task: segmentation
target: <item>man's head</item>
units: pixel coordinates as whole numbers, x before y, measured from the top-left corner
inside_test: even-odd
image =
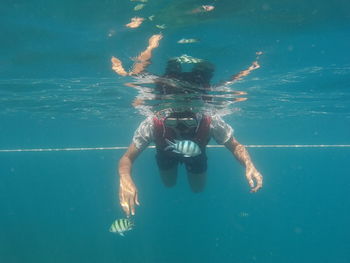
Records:
[[[211,63],[207,61],[201,61],[203,62],[196,63],[193,67],[191,72],[195,83],[201,85],[210,85],[210,81],[213,76],[215,69],[214,65]]]
[[[215,66],[211,63],[207,61],[204,60],[195,64],[190,72],[182,72],[182,70],[181,63],[175,59],[170,59],[167,64],[166,70],[164,76],[186,81],[193,84],[205,86],[210,85],[210,81],[213,76],[215,70]]]
[[[178,112],[173,112],[171,113],[165,118],[164,123],[165,126],[170,128],[175,129],[183,133],[188,133],[193,132],[198,128],[199,122],[198,115],[191,111],[180,111]]]

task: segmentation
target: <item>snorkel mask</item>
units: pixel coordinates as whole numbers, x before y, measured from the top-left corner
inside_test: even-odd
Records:
[[[201,114],[192,112],[187,110],[188,111],[174,112],[170,113],[169,115],[164,118],[164,125],[167,127],[184,131],[185,130],[189,130],[195,128],[195,131],[197,131],[199,124],[201,120]]]
[[[192,117],[182,118],[171,117],[167,117],[164,121],[165,126],[172,128],[174,128],[178,127],[182,125],[187,127],[188,128],[193,128],[198,126],[198,122],[196,118]]]

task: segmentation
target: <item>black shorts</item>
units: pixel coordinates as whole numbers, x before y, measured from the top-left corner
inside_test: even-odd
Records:
[[[183,157],[182,155],[170,152],[161,151],[157,151],[156,158],[158,166],[160,170],[168,170],[173,168],[179,164],[180,163],[184,163],[187,171],[193,173],[197,173],[197,174],[206,172],[207,168],[207,157],[205,153],[206,152],[202,152],[200,155],[193,157]]]

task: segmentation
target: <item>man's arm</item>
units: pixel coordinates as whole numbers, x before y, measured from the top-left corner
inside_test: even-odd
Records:
[[[253,71],[259,68],[260,68],[260,66],[258,62],[259,56],[263,54],[261,51],[260,52],[256,52],[257,58],[256,56],[256,60],[252,62],[252,63],[247,69],[243,70],[236,74],[230,77],[230,79],[226,81],[222,82],[217,85],[214,86],[216,87],[220,87],[227,86],[231,85],[240,80],[244,77],[247,76]]]
[[[142,52],[136,57],[136,61],[133,66],[132,71],[128,74],[131,75],[137,75],[143,72],[150,63],[150,60],[152,56],[152,51],[159,46],[159,42],[162,38],[162,34],[155,34],[157,35],[152,35],[149,40],[149,44],[146,49]]]
[[[118,74],[122,76],[130,76],[137,75],[143,72],[150,63],[150,60],[152,56],[152,51],[159,46],[159,42],[162,38],[162,34],[155,34],[157,35],[152,35],[149,40],[149,43],[145,50],[138,55],[131,71],[127,73],[123,67],[122,63],[119,58],[114,57],[113,56],[111,60],[112,64],[112,69]]]
[[[263,179],[262,175],[259,172],[255,167],[252,161],[248,152],[244,146],[244,145],[240,144],[236,139],[232,137],[232,138],[228,140],[225,144],[226,148],[228,148],[239,162],[244,166],[246,170],[245,175],[251,189],[251,192],[256,192],[262,187]]]
[[[131,173],[132,167],[133,162],[142,151],[142,149],[138,149],[134,143],[131,143],[127,151],[121,158],[119,162],[118,170],[119,176],[119,198],[120,204],[127,216],[134,215],[135,213],[135,205],[139,205],[138,196],[138,192],[136,187],[132,179]]]

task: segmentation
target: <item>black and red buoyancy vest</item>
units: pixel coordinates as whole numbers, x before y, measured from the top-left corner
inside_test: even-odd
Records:
[[[164,125],[164,118],[160,118],[154,117],[153,120],[154,126],[154,130],[155,142],[157,150],[164,150],[168,145],[165,139],[167,139],[173,142],[176,138],[176,134],[174,130]],[[200,121],[199,126],[196,132],[191,140],[198,144],[203,152],[210,139],[210,127],[211,119],[209,116],[203,115]]]

